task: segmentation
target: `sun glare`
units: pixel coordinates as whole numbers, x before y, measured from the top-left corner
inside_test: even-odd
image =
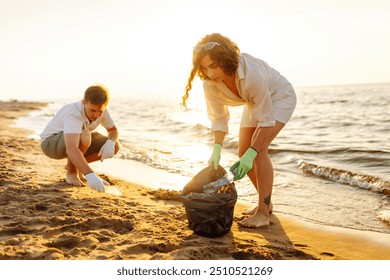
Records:
[[[387,82],[386,67],[390,61],[386,51],[390,48],[387,32],[390,24],[385,12],[386,2],[377,7],[369,7],[369,13],[364,12],[366,7],[360,3],[359,9],[349,5],[339,5],[329,1],[312,4],[308,0],[303,3],[295,3],[284,1],[249,1],[219,0],[213,1],[199,0],[195,2],[169,0],[165,1],[150,0],[141,2],[130,1],[98,2],[92,6],[81,3],[76,7],[68,1],[42,1],[45,5],[28,5],[19,7],[11,2],[0,11],[0,19],[2,32],[0,82],[2,97],[32,98],[30,91],[40,94],[36,98],[52,97],[53,89],[58,85],[56,92],[61,96],[78,96],[80,91],[91,83],[101,82],[117,93],[130,95],[149,94],[164,94],[181,95],[191,69],[192,47],[206,34],[217,32],[229,37],[238,44],[241,50],[264,60],[284,74],[296,85],[310,85],[349,82]],[[375,42],[375,51],[371,51],[369,42]]]

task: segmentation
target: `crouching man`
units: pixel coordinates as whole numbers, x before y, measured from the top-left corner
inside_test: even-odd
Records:
[[[99,85],[95,85],[86,89],[83,100],[63,106],[53,117],[40,135],[42,151],[49,157],[55,159],[60,159],[67,158],[66,171],[66,182],[71,185],[78,186],[85,185],[85,181],[90,188],[101,192],[105,192],[105,186],[110,184],[102,179],[94,173],[88,163],[113,157],[119,151],[118,132],[116,127],[106,107],[109,101],[109,93],[105,88]],[[107,131],[107,136],[93,131],[101,124]]]

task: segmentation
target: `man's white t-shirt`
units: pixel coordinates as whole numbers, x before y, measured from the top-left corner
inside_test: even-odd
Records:
[[[92,122],[91,123],[85,113],[84,108],[82,101],[77,102],[68,104],[64,106],[56,113],[51,121],[47,125],[43,131],[40,135],[41,140],[44,140],[49,137],[55,134],[62,132],[65,134],[81,134],[83,127],[87,128],[91,131],[95,130],[100,124],[107,129],[112,128],[115,124],[106,108],[103,113],[99,118]]]

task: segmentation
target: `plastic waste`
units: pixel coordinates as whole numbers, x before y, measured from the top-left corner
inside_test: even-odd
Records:
[[[215,193],[213,192],[222,193],[227,193],[229,190],[229,186],[232,182],[233,183],[234,174],[230,173],[227,173],[220,179],[203,186],[203,192],[206,193]]]

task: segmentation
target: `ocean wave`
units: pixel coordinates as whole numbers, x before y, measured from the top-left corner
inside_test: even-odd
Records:
[[[195,135],[200,137],[205,136],[211,135],[211,131],[210,128],[200,123],[197,123],[193,125],[192,124],[191,128],[190,128],[192,132],[195,132]]]
[[[158,169],[164,170],[170,173],[174,173],[179,174],[183,176],[192,176],[192,169],[198,166],[203,163],[196,161],[186,161],[178,156],[175,152],[161,148],[142,147],[129,143],[122,143],[122,147],[118,157],[125,160],[132,160],[137,161],[152,167]]]
[[[381,221],[390,225],[390,210],[384,210],[386,211],[381,211],[378,216],[378,217]]]
[[[292,147],[288,149],[271,147],[269,150],[269,153],[273,153],[292,152],[300,154],[300,153],[305,154],[328,154],[326,155],[333,154],[356,154],[365,153],[371,155],[375,154],[390,156],[390,152],[385,150],[373,149],[364,149],[349,147],[332,147],[319,149],[318,147],[309,148],[307,147],[302,148],[298,147],[293,147],[292,145]],[[309,143],[303,143],[299,145],[305,144],[309,145]]]
[[[137,153],[123,153],[119,155],[119,158],[126,160],[132,160],[140,162],[152,167],[158,169],[166,171],[170,173],[174,173],[179,174],[184,176],[188,176],[191,175],[186,172],[186,170],[178,168],[176,165],[171,165],[167,163],[169,163],[169,159],[163,160],[162,158],[156,159],[158,158],[150,154],[150,152],[144,151],[143,152]]]
[[[390,196],[390,181],[387,181],[379,177],[375,176],[368,175],[356,173],[349,171],[330,167],[322,166],[302,161],[298,167],[306,174],[338,183],[350,185],[380,193]]]

